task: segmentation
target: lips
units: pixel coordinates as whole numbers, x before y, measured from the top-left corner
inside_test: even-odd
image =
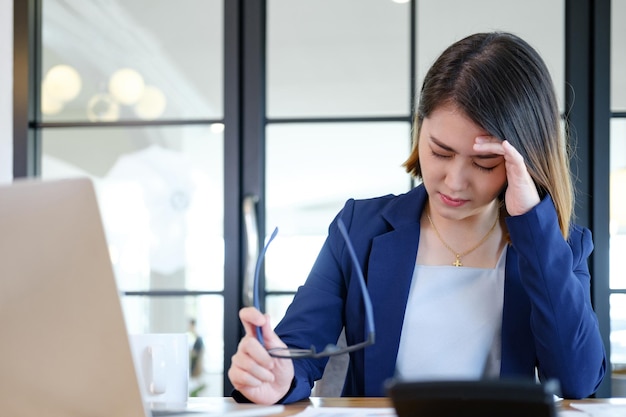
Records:
[[[449,206],[452,207],[459,207],[466,203],[466,202],[470,200],[452,198],[452,197],[440,193],[439,195],[441,200],[444,204]]]

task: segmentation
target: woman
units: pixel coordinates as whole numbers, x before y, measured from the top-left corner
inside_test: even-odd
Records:
[[[423,183],[406,194],[363,200],[349,200],[329,228],[329,235],[305,284],[298,291],[284,319],[273,332],[268,318],[253,308],[243,308],[239,315],[246,331],[228,373],[238,398],[260,403],[290,402],[309,397],[314,381],[321,377],[327,359],[280,359],[269,356],[267,349],[287,346],[306,348],[336,341],[344,325],[349,346],[367,339],[362,295],[344,240],[338,230],[339,218],[346,225],[371,296],[377,332],[375,344],[351,353],[343,396],[384,396],[384,382],[391,377],[410,379],[479,379],[488,377],[558,379],[565,398],[581,398],[593,394],[605,375],[606,355],[590,300],[590,279],[587,261],[593,247],[590,231],[572,223],[573,194],[565,142],[561,132],[558,108],[549,72],[537,52],[518,36],[500,32],[475,34],[453,44],[436,60],[424,79],[414,126],[414,149],[404,166]],[[255,326],[261,327],[264,346],[255,338]]]

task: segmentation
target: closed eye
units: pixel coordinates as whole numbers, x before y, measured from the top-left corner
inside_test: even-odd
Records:
[[[453,155],[446,155],[435,152],[431,149],[431,155],[437,158],[446,159],[448,159],[452,158]]]
[[[478,169],[484,172],[491,172],[498,166],[496,165],[491,167],[487,167],[480,165],[475,162],[472,162],[473,166]],[[437,158],[442,159],[450,159],[454,156],[452,155],[446,155],[435,152],[431,150],[431,155]]]
[[[493,154],[486,155],[476,155],[472,160],[472,164],[477,168],[483,171],[488,172],[492,171],[503,162],[503,157],[499,155]],[[487,162],[487,167],[476,162]]]
[[[473,162],[473,166],[477,168],[482,171],[487,172],[491,172],[495,169],[497,165],[492,167],[485,167],[475,163],[476,162]]]

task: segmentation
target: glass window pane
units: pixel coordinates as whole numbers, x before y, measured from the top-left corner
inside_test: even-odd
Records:
[[[626,74],[626,50],[625,46],[626,40],[626,27],[623,23],[626,13],[626,1],[622,0],[613,0],[611,3],[611,63],[611,110],[615,112],[626,112],[626,77],[623,76]]]
[[[610,289],[622,289],[626,288],[626,267],[623,262],[622,259],[626,251],[626,197],[624,193],[626,189],[626,119],[615,119],[611,120],[610,167],[610,256],[609,260],[610,264]]]
[[[223,357],[224,353],[223,336],[223,297],[218,295],[204,295],[200,296],[176,297],[160,297],[130,296],[122,297],[122,305],[129,333],[187,333],[189,337],[190,359],[190,375],[189,386],[190,396],[223,396],[223,378],[222,374],[224,370]],[[198,336],[201,342],[195,346],[203,349],[192,350]]]
[[[95,182],[113,264],[120,289],[124,291],[160,289],[223,290],[223,139],[221,133],[213,133],[209,127],[193,127],[44,129],[42,133],[42,177],[49,178],[76,176],[90,176]]]
[[[531,0],[521,2],[517,0],[419,0],[417,4],[417,70],[418,90],[429,67],[447,46],[460,39],[475,32],[502,30],[512,32],[522,37],[539,51],[550,70],[559,100],[561,112],[564,112],[565,94],[565,69],[564,65],[565,53],[565,9],[564,0]]]
[[[611,342],[611,362],[615,365],[626,365],[626,294],[610,294],[610,308],[611,330],[610,340]]]
[[[266,170],[266,229],[269,234],[277,225],[280,231],[266,257],[266,286],[268,290],[294,290],[305,280],[326,236],[329,224],[348,198],[363,198],[409,191],[411,184],[410,177],[401,165],[410,154],[410,123],[336,123],[332,124],[283,124],[269,125],[267,129]]]
[[[410,109],[410,87],[409,34],[410,20],[409,5],[377,0],[316,0],[312,1],[268,0],[267,49],[267,106],[269,118],[290,117],[393,115],[406,115]]]
[[[293,295],[268,295],[265,300],[266,300],[266,313],[269,314],[271,322],[273,326],[277,325],[284,316],[287,309],[291,303],[293,299]]]
[[[187,0],[174,2],[161,0],[115,0],[109,1],[43,0],[42,111],[44,120],[111,121],[137,119],[221,118],[223,113],[222,75],[223,71],[223,2],[219,0]]]

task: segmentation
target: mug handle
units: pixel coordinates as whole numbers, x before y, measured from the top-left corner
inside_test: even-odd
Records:
[[[152,345],[147,348],[150,363],[148,379],[148,386],[151,394],[162,394],[166,392],[167,385],[166,370],[166,364],[164,351],[164,347],[161,345]]]

